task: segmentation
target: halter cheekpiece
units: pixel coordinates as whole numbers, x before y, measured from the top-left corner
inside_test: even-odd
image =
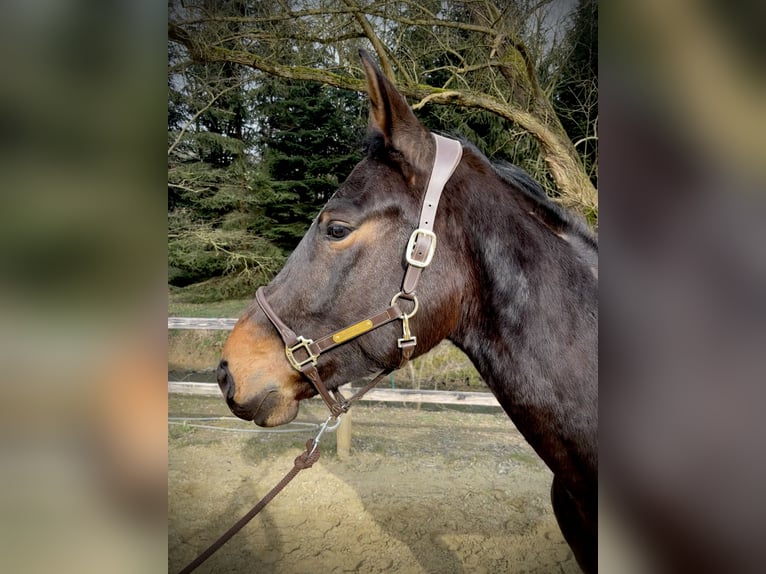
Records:
[[[438,205],[444,187],[454,172],[462,157],[462,147],[460,142],[432,133],[435,144],[434,162],[421,208],[418,228],[411,233],[405,252],[407,267],[403,279],[401,291],[394,295],[388,307],[383,311],[316,340],[297,335],[278,317],[266,300],[262,286],[256,291],[256,301],[278,332],[285,345],[285,355],[292,368],[301,373],[311,382],[327,405],[335,418],[346,412],[352,403],[395,369],[385,370],[372,379],[365,387],[347,400],[337,389],[331,394],[319,375],[316,365],[321,354],[395,320],[402,320],[402,336],[397,342],[402,358],[397,368],[401,368],[411,357],[418,339],[412,334],[409,321],[416,314],[419,307],[416,291],[421,272],[431,263],[435,251],[437,238],[433,230]],[[408,300],[414,306],[409,313],[403,312],[398,304],[400,299]]]

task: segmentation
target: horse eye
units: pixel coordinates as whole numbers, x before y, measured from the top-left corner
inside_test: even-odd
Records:
[[[335,240],[339,240],[343,239],[349,235],[352,230],[348,227],[342,225],[336,224],[332,224],[327,227],[327,235],[330,239]]]

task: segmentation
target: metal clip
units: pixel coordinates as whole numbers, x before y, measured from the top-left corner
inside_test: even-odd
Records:
[[[313,446],[308,456],[312,456],[319,444],[321,438],[325,431],[333,431],[337,429],[340,424],[340,416],[335,417],[330,415],[322,425],[319,431],[313,440]],[[334,419],[337,421],[330,427],[330,422]]]
[[[413,347],[417,345],[417,338],[411,335],[410,327],[409,323],[409,319],[411,315],[404,314],[402,317],[403,337],[398,339],[398,347],[400,348]]]
[[[412,336],[409,323],[409,319],[413,317],[417,312],[419,308],[419,303],[417,297],[413,294],[407,295],[402,292],[398,292],[392,299],[391,306],[394,306],[401,297],[412,302],[414,306],[410,313],[403,312],[401,317],[403,330],[403,337],[398,340],[398,347],[401,348],[414,347],[417,343],[416,337]]]

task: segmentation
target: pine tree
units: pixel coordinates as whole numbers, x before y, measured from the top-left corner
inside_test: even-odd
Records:
[[[196,286],[185,291],[190,301],[249,296],[258,285],[268,281],[284,262],[284,252],[253,232],[258,220],[255,200],[258,195],[270,192],[270,183],[257,168],[254,131],[252,127],[253,105],[247,89],[252,75],[232,64],[217,65],[189,63],[170,79],[168,120],[169,140],[168,171],[168,282],[175,287]]]
[[[262,165],[272,182],[271,189],[257,197],[261,218],[255,230],[287,251],[294,248],[321,207],[330,197],[360,159],[360,142],[366,120],[363,110],[363,100],[359,94],[306,82],[292,82],[270,77],[259,89],[255,97],[258,107],[260,125],[258,143],[262,153]]]

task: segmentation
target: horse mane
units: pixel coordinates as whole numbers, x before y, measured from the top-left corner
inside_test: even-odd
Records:
[[[579,236],[586,244],[594,250],[598,250],[597,238],[582,218],[565,209],[553,201],[545,192],[538,182],[533,179],[527,172],[515,165],[507,162],[499,162],[491,165],[502,180],[521,192],[524,196],[533,206],[535,215],[556,231]]]
[[[593,251],[598,252],[598,242],[595,234],[581,217],[565,209],[548,196],[540,184],[535,180],[523,169],[507,161],[492,162],[469,141],[459,138],[462,144],[483,161],[499,176],[501,180],[514,189],[520,192],[523,199],[528,205],[529,213],[540,221],[558,235],[578,239],[577,243]]]

